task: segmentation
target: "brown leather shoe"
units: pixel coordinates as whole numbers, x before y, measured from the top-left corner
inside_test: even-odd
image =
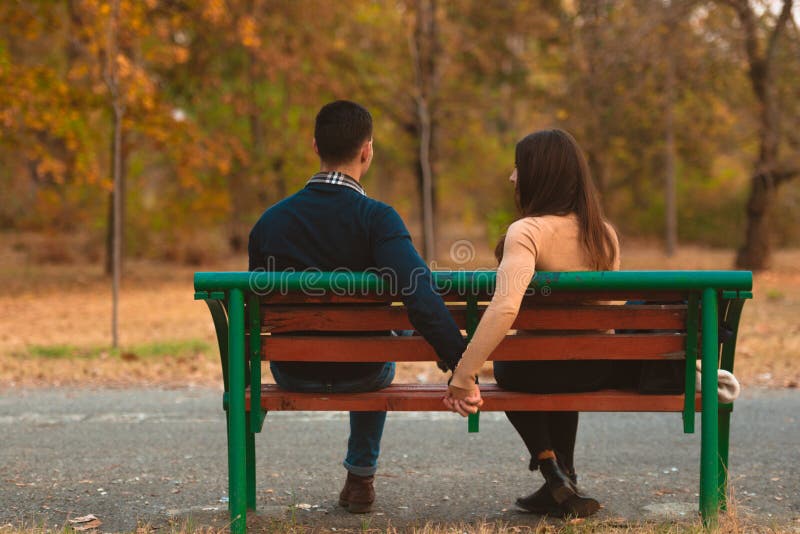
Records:
[[[374,480],[374,476],[358,476],[348,472],[345,485],[339,496],[339,505],[346,508],[352,513],[366,513],[371,511],[375,498],[375,493],[373,485]]]

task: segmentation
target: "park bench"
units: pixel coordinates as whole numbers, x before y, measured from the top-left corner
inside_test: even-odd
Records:
[[[678,394],[650,394],[615,390],[569,394],[533,394],[505,391],[493,385],[482,385],[483,411],[534,410],[616,412],[678,412],[683,414],[683,431],[694,433],[695,411],[701,411],[701,450],[699,508],[705,524],[713,524],[726,504],[730,406],[717,402],[717,368],[733,371],[737,329],[744,300],[751,298],[752,274],[738,271],[651,271],[643,272],[538,272],[530,286],[513,329],[492,356],[492,360],[685,360],[685,392]],[[266,412],[282,410],[340,411],[443,411],[444,384],[394,384],[380,391],[353,394],[293,393],[261,382],[261,361],[436,361],[436,354],[422,337],[378,335],[374,332],[412,329],[399,297],[375,273],[316,273],[247,272],[195,273],[195,297],[208,303],[217,333],[224,380],[223,404],[227,419],[229,486],[229,506],[232,532],[245,532],[247,509],[256,509],[255,434],[261,431]],[[459,326],[471,336],[493,291],[495,272],[433,272],[433,280]],[[712,394],[695,394],[695,368],[699,353],[702,364],[702,391]],[[477,417],[470,417],[470,431],[477,431]],[[628,301],[643,302],[637,305],[624,304]]]

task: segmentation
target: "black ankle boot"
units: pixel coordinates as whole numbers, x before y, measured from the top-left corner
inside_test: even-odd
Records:
[[[517,506],[523,510],[533,513],[543,515],[559,516],[563,514],[559,505],[552,496],[546,483],[535,492],[525,497],[521,497],[516,500]]]
[[[599,502],[593,498],[584,496],[580,494],[576,494],[569,497],[559,505],[562,517],[569,517],[582,518],[590,516],[597,512],[600,508]]]
[[[577,496],[577,492],[571,480],[558,463],[555,458],[539,459],[539,469],[546,481],[546,486],[557,505],[562,503],[571,497]]]
[[[564,469],[568,477],[571,481],[574,489],[576,493],[576,497],[568,499],[563,503],[559,507],[562,517],[586,517],[592,515],[598,511],[600,507],[599,502],[591,497],[587,497],[581,489],[577,485],[577,476],[574,470]]]

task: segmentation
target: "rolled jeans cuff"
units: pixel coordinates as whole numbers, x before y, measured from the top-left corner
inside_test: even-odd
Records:
[[[346,460],[342,463],[346,470],[354,475],[362,477],[373,476],[377,471],[377,465],[369,466],[357,466],[349,464]]]

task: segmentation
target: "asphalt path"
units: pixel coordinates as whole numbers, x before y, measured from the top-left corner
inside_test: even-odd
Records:
[[[227,482],[225,429],[220,392],[206,389],[176,390],[135,389],[117,390],[8,389],[0,392],[0,524],[62,526],[67,519],[92,513],[102,520],[101,531],[131,531],[140,523],[160,525],[170,521],[216,524],[226,519]],[[389,524],[400,527],[435,522],[503,521],[513,525],[537,524],[539,517],[516,511],[513,500],[539,486],[539,474],[527,471],[528,458],[518,436],[502,414],[482,413],[480,434],[467,434],[466,421],[450,413],[391,413],[387,422],[378,479],[376,511],[368,516],[353,516],[336,507],[336,497],[346,474],[341,466],[348,432],[346,413],[270,413],[256,443],[259,517],[284,518],[313,526],[359,529]],[[624,520],[695,518],[697,506],[700,436],[683,434],[679,414],[582,414],[576,456],[581,485],[604,504],[600,517]],[[737,401],[732,420],[731,485],[736,513],[767,525],[779,525],[800,531],[800,390],[749,390]]]

